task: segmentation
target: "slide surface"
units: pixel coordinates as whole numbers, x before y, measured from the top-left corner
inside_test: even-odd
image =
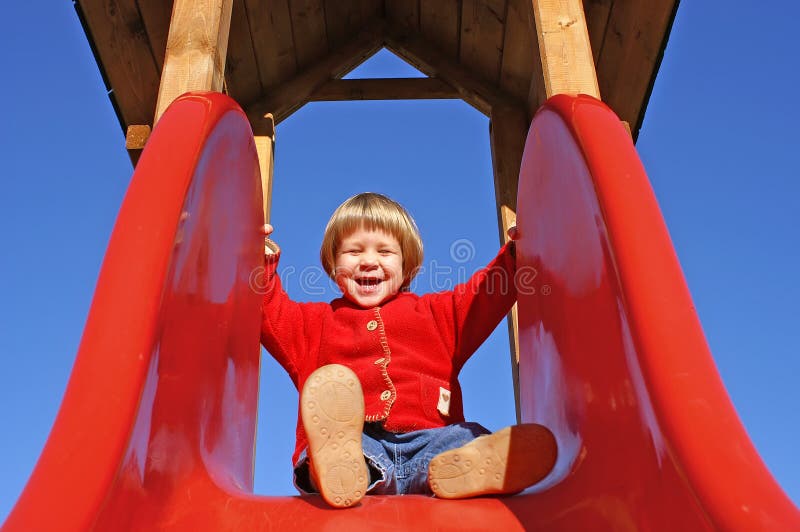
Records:
[[[233,101],[219,94],[188,94],[177,100],[161,118],[140,160],[113,231],[73,371],[54,426],[33,474],[2,530],[138,530],[143,529],[246,530],[323,529],[551,530],[800,529],[800,514],[768,474],[734,412],[715,369],[657,205],[629,136],[612,112],[592,98],[555,97],[540,110],[530,127],[520,178],[518,268],[522,420],[545,423],[554,430],[561,450],[556,470],[539,485],[515,497],[446,501],[419,496],[366,498],[358,508],[331,511],[316,497],[263,497],[251,493],[258,391],[261,252],[261,184],[253,139],[247,119]]]

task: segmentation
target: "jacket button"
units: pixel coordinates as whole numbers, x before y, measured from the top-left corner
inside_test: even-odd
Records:
[[[368,331],[373,331],[377,328],[378,324],[376,320],[370,320],[367,324],[366,326]]]
[[[391,392],[388,390],[384,390],[381,394],[380,398],[384,401],[388,400],[391,396]]]

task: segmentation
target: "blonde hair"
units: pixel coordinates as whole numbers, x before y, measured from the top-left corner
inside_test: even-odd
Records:
[[[340,242],[354,231],[361,228],[368,230],[380,230],[396,238],[400,245],[403,261],[403,273],[404,277],[403,288],[407,287],[420,268],[423,258],[423,245],[416,223],[403,206],[382,194],[367,192],[350,197],[335,210],[326,226],[320,251],[320,260],[327,274],[334,280],[335,259]]]

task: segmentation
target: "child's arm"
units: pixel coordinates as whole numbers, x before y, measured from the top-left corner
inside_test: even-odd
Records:
[[[448,326],[442,331],[447,333],[446,329],[451,328],[454,339],[454,357],[456,366],[463,364],[485,340],[510,310],[517,298],[515,241],[518,237],[518,231],[513,226],[508,233],[511,241],[503,246],[496,257],[485,267],[479,270],[466,282],[455,287],[453,291],[439,295],[434,305],[442,310]]]
[[[261,342],[269,352],[294,379],[298,374],[298,366],[307,350],[306,323],[308,317],[301,304],[291,300],[284,290],[277,272],[277,268],[280,257],[280,247],[268,237],[273,233],[273,227],[267,223],[262,229],[265,239],[265,263],[262,277],[254,279],[254,288],[263,293],[262,310]]]

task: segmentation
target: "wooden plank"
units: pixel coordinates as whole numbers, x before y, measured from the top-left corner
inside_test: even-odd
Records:
[[[493,105],[503,103],[521,105],[517,100],[497,87],[476,76],[470,71],[441,52],[418,34],[408,35],[401,31],[389,28],[386,35],[386,46],[396,54],[430,77],[438,78],[448,83],[455,88],[466,102],[488,116]]]
[[[264,217],[265,223],[269,223],[270,219],[271,205],[272,187],[274,172],[275,125],[274,120],[271,114],[267,114],[257,127],[254,130],[254,138],[258,156],[262,187],[262,196]]]
[[[376,20],[364,27],[353,40],[331,53],[290,80],[282,84],[256,102],[247,107],[247,113],[252,124],[256,124],[268,113],[273,114],[276,125],[308,101],[312,94],[320,87],[332,79],[340,78],[376,52],[383,45],[383,25]]]
[[[326,26],[326,31],[329,49],[334,49],[346,42],[353,34],[359,30],[362,22],[362,5],[358,1],[330,0],[325,0],[324,7]]]
[[[399,30],[403,32],[415,32],[419,31],[420,0],[385,0],[385,8],[387,21]]]
[[[223,87],[225,66],[233,0],[175,0],[171,21],[165,60],[158,95],[154,124],[172,101],[185,92],[195,90],[221,91]]]
[[[289,5],[293,32],[293,39],[298,68],[299,71],[324,56],[328,50],[323,0],[292,0]]]
[[[362,21],[368,21],[374,18],[383,17],[383,10],[384,4],[383,0],[356,0],[361,7]]]
[[[527,111],[523,108],[505,105],[497,105],[492,110],[490,125],[490,140],[493,164],[498,222],[501,244],[509,240],[507,232],[509,228],[516,225],[516,214],[517,191],[520,169],[529,123]],[[515,304],[507,319],[509,334],[512,376],[514,386],[517,421],[520,421],[519,396],[519,342],[517,309]]]
[[[346,79],[329,81],[314,92],[309,100],[316,101],[386,100],[437,99],[461,99],[460,93],[450,85],[441,80],[433,78],[392,78],[388,79]]]
[[[557,94],[587,94],[600,99],[600,94],[581,0],[531,0],[536,24],[545,88],[547,97]]]
[[[499,80],[505,27],[506,7],[506,0],[463,0],[461,20],[460,56],[460,62],[474,72],[478,73],[489,82],[496,84]]]
[[[583,0],[584,11],[591,45],[593,58],[596,66],[602,50],[603,43],[605,39],[608,22],[614,0]]]
[[[246,0],[245,3],[259,76],[262,86],[262,93],[295,75],[297,68],[292,32],[292,23],[287,0]]]
[[[523,101],[528,98],[530,86],[534,71],[539,71],[538,67],[540,63],[534,23],[528,0],[508,0],[508,4],[500,80],[500,86]]]
[[[516,199],[519,174],[529,123],[527,113],[524,107],[505,104],[494,106],[490,117],[490,138],[494,170],[496,199],[499,207],[503,205],[516,213]],[[502,232],[501,237],[506,233]]]
[[[461,11],[460,0],[442,0],[426,1],[422,0],[420,4],[420,30],[425,39],[440,50],[444,54],[458,60],[460,44],[460,23]]]
[[[617,2],[613,5],[601,55],[598,61],[598,75],[605,102],[617,113],[621,120],[629,122],[632,126],[634,137],[638,133],[650,87],[660,60],[662,46],[676,7],[676,0],[654,0],[645,4]]]
[[[243,103],[250,103],[262,94],[262,86],[257,65],[246,7],[245,0],[233,0],[227,56],[225,67],[225,83],[228,94],[238,102]]]
[[[154,59],[141,17],[133,0],[118,0],[90,1],[82,0],[76,4],[79,16],[85,23],[91,42],[103,69],[104,76],[113,92],[109,94],[123,124],[123,129],[130,125],[150,123],[155,106],[160,74]]]
[[[173,1],[155,0],[136,0],[147,34],[159,71],[163,68],[163,63],[165,55]]]

